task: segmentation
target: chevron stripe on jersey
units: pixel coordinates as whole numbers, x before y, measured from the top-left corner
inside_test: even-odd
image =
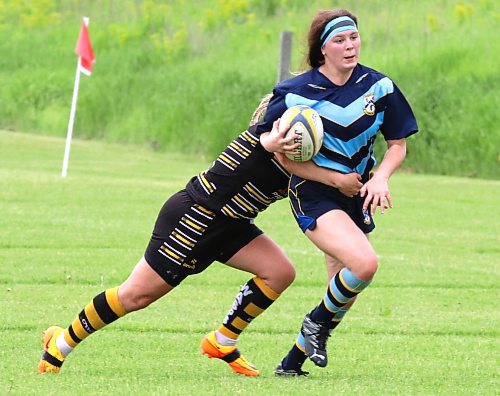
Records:
[[[385,76],[368,87],[364,88],[360,96],[354,98],[352,102],[345,106],[338,105],[327,100],[312,100],[297,94],[292,93],[286,94],[286,105],[290,107],[300,104],[305,104],[314,109],[321,114],[322,118],[335,123],[345,128],[352,124],[366,114],[363,111],[365,104],[365,97],[373,94],[373,102],[377,102],[381,98],[389,94],[394,92],[394,86],[392,81]]]
[[[392,81],[385,76],[363,91],[361,96],[357,97],[345,107],[333,103],[328,100],[311,100],[303,96],[291,93],[287,94],[285,98],[286,105],[289,107],[305,103],[316,110],[325,122],[329,132],[324,134],[323,148],[314,159],[315,164],[331,168],[333,163],[334,169],[347,173],[354,170],[360,174],[364,173],[369,159],[375,162],[373,155],[373,144],[376,134],[379,130],[384,120],[384,112],[379,112],[376,116],[365,114],[366,98],[370,96],[370,100],[376,107],[378,100],[395,91]]]
[[[373,146],[377,132],[380,130],[386,140],[392,140],[405,138],[419,130],[411,108],[402,93],[390,78],[368,67],[358,64],[347,82],[341,86],[335,85],[316,68],[278,84],[274,90],[274,95],[269,104],[264,121],[257,130],[262,133],[271,127],[273,121],[282,115],[287,108],[297,105],[308,105],[320,114],[324,127],[324,139],[322,149],[312,160],[318,165],[345,173],[355,172],[366,175],[376,163],[373,151]]]

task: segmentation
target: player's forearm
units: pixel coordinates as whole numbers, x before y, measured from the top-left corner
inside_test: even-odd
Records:
[[[276,156],[283,167],[290,173],[298,176],[304,179],[314,181],[338,188],[338,179],[341,175],[339,173],[329,169],[317,166],[313,161],[300,162],[296,162],[289,159],[285,155],[278,154]]]
[[[406,142],[404,138],[399,140],[389,141],[388,144],[388,148],[385,154],[383,159],[380,164],[375,173],[376,177],[382,177],[388,180],[392,175],[401,165],[403,163],[406,156]]]

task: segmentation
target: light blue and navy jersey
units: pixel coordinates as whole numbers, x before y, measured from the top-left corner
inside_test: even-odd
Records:
[[[280,117],[289,107],[296,105],[308,105],[319,113],[323,121],[325,134],[322,149],[312,160],[318,165],[344,173],[355,172],[366,176],[376,163],[373,151],[373,145],[378,131],[380,131],[386,140],[392,140],[405,138],[418,131],[417,123],[411,108],[404,96],[390,78],[368,67],[358,64],[346,84],[339,86],[335,85],[316,68],[276,85],[263,122],[258,127],[257,134],[271,130],[273,121]]]

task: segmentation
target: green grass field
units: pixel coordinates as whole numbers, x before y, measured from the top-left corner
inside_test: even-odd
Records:
[[[500,321],[499,294],[500,249],[498,211],[499,181],[397,173],[391,183],[395,209],[376,218],[377,227],[372,238],[380,258],[380,269],[371,287],[365,291],[329,342],[330,364],[324,370],[305,363],[310,376],[304,379],[274,378],[273,369],[292,344],[303,316],[323,295],[326,279],[321,255],[298,230],[284,200],[257,219],[257,223],[284,248],[297,267],[297,279],[281,299],[247,329],[240,341],[242,352],[262,370],[261,378],[247,378],[233,375],[223,362],[206,359],[199,351],[199,339],[222,321],[239,287],[250,275],[216,264],[197,277],[190,278],[173,293],[143,311],[128,316],[90,337],[70,355],[60,375],[38,375],[35,368],[41,352],[40,333],[51,323],[66,326],[89,300],[104,289],[121,283],[144,251],[158,210],[169,195],[184,186],[188,178],[207,166],[212,159],[153,152],[146,149],[77,140],[73,142],[68,178],[60,177],[64,139],[0,131],[0,395],[55,394],[118,395],[229,395],[240,394],[265,395],[451,395],[493,395],[499,392]]]

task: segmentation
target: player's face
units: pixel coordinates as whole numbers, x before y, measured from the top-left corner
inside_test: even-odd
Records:
[[[355,30],[349,30],[340,33],[334,36],[327,42],[323,48],[323,52],[325,57],[325,63],[329,66],[341,71],[348,71],[353,69],[357,65],[360,51],[360,39],[359,32]]]

